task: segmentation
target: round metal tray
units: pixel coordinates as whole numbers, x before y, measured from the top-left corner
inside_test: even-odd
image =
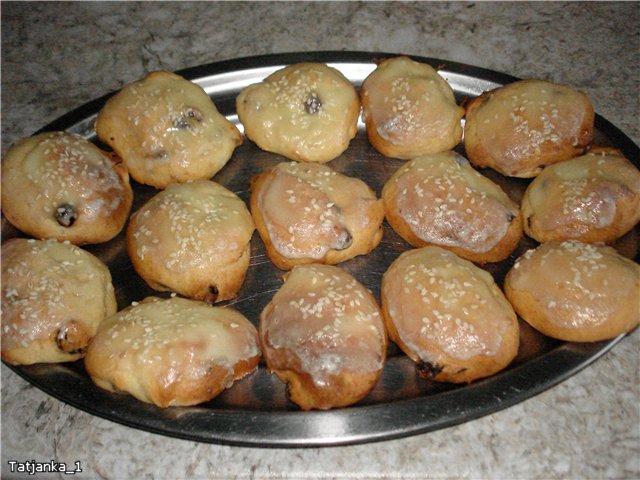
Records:
[[[140,402],[127,395],[112,394],[93,385],[80,361],[68,364],[42,364],[9,368],[31,383],[54,397],[92,414],[143,430],[197,441],[266,447],[283,446],[301,447],[360,443],[395,438],[438,429],[470,420],[518,403],[564,380],[597,359],[621,339],[589,344],[566,343],[546,338],[521,321],[521,344],[518,356],[506,371],[469,385],[453,385],[427,381],[418,376],[412,362],[393,344],[389,347],[387,363],[381,380],[366,398],[352,407],[328,411],[302,412],[287,399],[284,385],[261,364],[258,371],[238,382],[214,400],[195,407],[175,407],[164,409]],[[252,57],[209,64],[177,72],[204,87],[222,113],[238,125],[234,99],[244,86],[257,82],[282,66],[303,61],[323,62],[337,68],[358,87],[375,66],[374,61],[397,54],[357,52],[306,52]],[[245,283],[237,298],[221,304],[235,307],[257,325],[259,313],[282,283],[282,272],[271,264],[256,233],[251,241],[251,262]],[[337,171],[363,179],[379,194],[386,180],[404,162],[383,157],[370,146],[361,123],[359,132],[346,152],[329,164]],[[150,295],[167,296],[153,291],[135,273],[124,249],[124,237],[122,233],[109,243],[85,247],[104,261],[111,270],[120,308]],[[233,191],[248,203],[250,178],[255,174],[285,159],[274,154],[263,152],[247,139],[214,179]],[[383,241],[372,253],[339,265],[352,274],[379,298],[381,276],[400,253],[411,248],[385,222]],[[438,68],[454,89],[458,102],[517,79],[509,75],[438,59],[413,57]],[[67,130],[78,133],[97,143],[94,128],[96,114],[110,95],[106,95],[60,117],[40,131]],[[595,144],[616,146],[637,165],[639,148],[618,129],[597,115]],[[536,243],[525,237],[510,258],[502,262],[485,266],[494,276],[499,285],[515,259]],[[515,202],[520,200],[528,181],[503,177],[489,169],[484,174],[502,186]],[[638,255],[638,228],[615,243],[616,248],[629,258]],[[132,181],[135,194],[134,211],[158,191]],[[22,235],[2,218],[2,239]],[[462,145],[456,149],[464,154]]]

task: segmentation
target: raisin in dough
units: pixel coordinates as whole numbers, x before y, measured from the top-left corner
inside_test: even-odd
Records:
[[[14,365],[24,364],[70,362],[83,357],[87,346],[95,334],[101,321],[115,313],[117,309],[116,300],[109,270],[101,261],[89,253],[67,242],[61,243],[54,240],[13,239],[2,243],[2,360]]]
[[[423,156],[410,161],[395,172],[385,185],[382,192],[386,218],[395,231],[414,247],[434,245],[446,248],[465,258],[479,263],[496,262],[505,259],[517,245],[522,235],[522,222],[518,207],[497,185],[474,170],[464,158],[453,151],[434,155]]]
[[[519,344],[519,327],[515,313],[489,273],[448,251],[437,247],[426,247],[408,251],[398,257],[383,276],[381,291],[383,317],[391,339],[416,363],[419,371],[425,377],[444,382],[465,383],[494,374],[508,366],[517,353]]]
[[[640,323],[640,267],[632,261],[620,255],[612,247],[592,245],[573,240],[563,242],[555,241],[544,243],[534,250],[530,250],[517,260],[505,279],[505,293],[519,315],[533,327],[548,336],[566,341],[591,342],[609,339],[633,329]]]
[[[357,133],[357,122],[360,111],[360,103],[354,87],[338,70],[319,63],[301,63],[288,66],[273,73],[261,82],[244,88],[236,99],[236,108],[246,136],[264,150],[280,154],[292,160],[323,163],[336,158],[347,149],[350,141]]]
[[[334,266],[314,264],[297,266],[287,274],[285,282],[260,315],[259,332],[264,355],[268,368],[287,384],[291,400],[304,409],[326,409],[350,405],[365,397],[374,386],[382,372],[386,356],[387,340],[378,305],[371,293],[346,272]]]
[[[527,178],[537,176],[544,167],[580,155],[592,140],[594,124],[594,109],[586,95],[567,86],[539,80],[522,80],[484,93],[471,101],[467,107],[465,130],[465,149],[471,163],[479,167],[489,167],[507,176]]]
[[[290,162],[281,163],[253,178],[251,185],[251,210],[258,231],[265,244],[269,257],[279,268],[288,269],[300,263],[322,263],[335,264],[369,252],[378,245],[382,237],[382,223],[384,216],[382,203],[364,182],[335,172],[326,165]]]
[[[628,232],[640,221],[640,171],[616,149],[594,148],[586,155],[569,160],[547,167],[528,187],[523,198],[522,205],[525,233],[540,242],[574,239],[589,243],[614,241]]]
[[[118,158],[101,150],[81,136],[66,132],[50,132],[37,135],[20,141],[10,148],[2,162],[2,210],[6,218],[17,228],[32,236],[43,239],[53,238],[78,244],[106,242],[114,237],[122,230],[131,209],[133,195],[127,170]]]
[[[461,120],[465,110],[456,104],[454,93],[449,84],[429,65],[416,62],[404,56],[384,60],[377,67],[364,81],[361,92],[364,119],[370,143],[381,153],[390,158],[411,159],[421,155],[437,153],[449,150],[461,142],[462,134]]]
[[[96,131],[101,140],[113,148],[123,159],[131,175],[136,181],[162,189],[171,183],[210,178],[218,172],[230,158],[234,150],[242,141],[242,137],[236,126],[220,114],[206,92],[199,86],[173,73],[160,71],[150,73],[143,79],[128,85],[107,101],[96,120]]]
[[[127,250],[136,271],[152,288],[162,291],[170,290],[191,298],[213,302],[225,300],[235,297],[243,282],[249,264],[250,250],[249,244],[254,228],[251,216],[243,201],[232,192],[214,182],[206,179],[180,184],[173,184],[149,200],[145,205],[132,215],[127,231]]]
[[[233,309],[210,306],[202,302],[180,298],[161,299],[150,297],[140,303],[132,305],[103,322],[89,348],[85,360],[86,369],[94,382],[100,387],[113,392],[126,392],[138,399],[162,407],[195,405],[212,399],[237,380],[256,370],[260,357],[260,352],[256,328],[242,315]]]

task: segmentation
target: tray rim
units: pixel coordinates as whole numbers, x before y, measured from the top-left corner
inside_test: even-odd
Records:
[[[327,411],[256,411],[217,409],[208,409],[208,414],[226,425],[236,426],[238,416],[252,416],[245,427],[260,421],[266,424],[286,423],[299,433],[285,437],[273,439],[268,432],[210,431],[204,428],[196,432],[186,432],[179,428],[183,423],[178,420],[168,427],[152,424],[127,411],[116,414],[107,407],[87,404],[67,395],[62,394],[53,387],[28,373],[29,367],[4,364],[25,380],[56,399],[88,413],[123,425],[167,436],[200,442],[265,448],[341,446],[388,440],[429,432],[466,422],[493,413],[531,398],[571,377],[606,353],[626,335],[622,335],[607,341],[590,344],[564,343],[534,359],[481,381],[473,383],[471,387],[463,387],[429,396],[398,400],[374,405],[355,406]],[[341,63],[365,63],[405,54],[382,52],[350,51],[289,52],[236,58],[189,67],[174,72],[190,80],[240,70],[304,62]],[[406,55],[414,60],[460,74],[503,85],[521,79],[511,75],[471,65],[428,57]],[[41,128],[34,134],[55,130],[64,130],[96,113],[117,90],[88,102],[64,114]],[[624,132],[596,113],[595,127],[606,134],[628,158],[637,159],[640,155],[640,149]],[[311,438],[303,435],[309,422],[317,426],[327,422],[328,418],[341,425],[351,422],[353,431],[346,433],[336,430],[334,434]],[[471,390],[471,405],[466,414],[446,415],[434,420],[428,416],[446,409],[452,400]],[[372,432],[362,432],[362,417],[387,418],[385,427]],[[534,386],[513,391],[513,377]],[[563,369],[549,377],[545,371],[564,362]],[[496,396],[497,385],[505,396]],[[405,415],[405,422],[399,425],[397,419]],[[387,416],[390,406],[394,411]]]

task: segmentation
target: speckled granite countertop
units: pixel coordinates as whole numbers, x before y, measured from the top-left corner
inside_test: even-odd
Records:
[[[640,10],[636,3],[476,3],[169,3],[2,3],[2,154],[15,140],[28,135],[64,113],[157,69],[173,70],[240,56],[293,51],[330,50],[394,51],[467,63],[524,77],[534,77],[569,83],[589,94],[598,112],[640,144],[639,107]],[[596,363],[556,387],[511,408],[462,425],[409,438],[357,446],[316,449],[257,449],[201,444],[145,433],[92,416],[49,397],[2,366],[2,477],[11,478],[8,460],[82,461],[82,478],[585,478],[640,478],[640,331],[635,331]]]

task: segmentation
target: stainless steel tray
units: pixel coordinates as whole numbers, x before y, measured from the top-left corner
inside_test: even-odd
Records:
[[[87,375],[81,361],[65,364],[9,367],[29,382],[56,398],[92,414],[143,430],[197,441],[256,446],[317,446],[359,443],[400,437],[434,430],[471,420],[520,402],[564,380],[597,359],[621,339],[589,344],[565,343],[547,338],[521,322],[521,346],[518,356],[509,368],[495,376],[468,385],[458,386],[427,381],[418,376],[412,362],[393,345],[389,347],[387,364],[380,382],[364,400],[352,407],[323,412],[303,412],[287,400],[284,385],[261,365],[258,371],[239,382],[214,400],[198,406],[162,409],[137,401],[130,396],[112,394],[95,387]],[[244,86],[259,81],[283,65],[304,61],[319,61],[335,66],[358,87],[376,65],[372,62],[395,54],[358,52],[307,52],[253,57],[210,64],[177,72],[202,86],[212,98],[220,111],[237,124],[234,99]],[[251,244],[251,261],[245,284],[235,300],[223,303],[237,309],[257,325],[259,313],[282,283],[282,272],[271,264],[256,233]],[[386,180],[403,162],[383,157],[369,145],[362,124],[347,152],[329,164],[340,172],[363,179],[379,194]],[[149,295],[165,295],[152,291],[135,273],[124,249],[124,237],[122,233],[110,243],[85,247],[106,262],[112,273],[120,308]],[[512,76],[443,60],[413,57],[438,68],[453,88],[459,102],[487,90],[517,80]],[[383,241],[371,254],[340,264],[379,297],[381,276],[396,256],[410,248],[385,222]],[[246,140],[215,180],[235,192],[248,203],[250,177],[284,158],[262,151]],[[40,130],[70,130],[98,142],[93,131],[96,114],[110,95],[106,95],[67,114]],[[638,166],[639,149],[629,138],[602,117],[596,116],[596,144],[616,146]],[[520,200],[528,181],[503,177],[490,170],[481,172],[501,185],[516,202]],[[503,262],[486,266],[500,284],[516,257],[536,244],[525,237],[511,257]],[[614,245],[622,253],[632,258],[637,255],[639,234],[637,228]],[[135,194],[134,211],[156,193],[154,189],[133,182]],[[22,235],[2,218],[2,239]]]

